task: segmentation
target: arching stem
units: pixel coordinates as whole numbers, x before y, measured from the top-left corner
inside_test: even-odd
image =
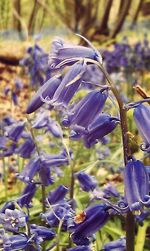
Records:
[[[119,93],[113,82],[110,77],[108,73],[105,69],[102,64],[100,64],[98,65],[101,70],[106,78],[107,81],[110,86],[111,90],[113,93],[117,101],[119,107],[120,119],[121,128],[122,136],[123,147],[124,159],[124,163],[126,167],[126,165],[131,154],[130,150],[128,134],[127,113],[126,115],[126,111],[127,112],[124,107],[124,103],[122,101]],[[126,251],[134,251],[134,245],[135,229],[134,214],[133,216],[132,212],[128,212],[126,218]]]

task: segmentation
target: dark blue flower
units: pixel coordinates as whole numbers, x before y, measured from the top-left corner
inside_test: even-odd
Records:
[[[20,211],[16,209],[12,210],[7,208],[5,211],[5,213],[0,213],[0,223],[3,225],[4,229],[5,229],[12,232],[17,232],[20,227],[25,227],[28,217],[27,216],[23,211]]]
[[[123,237],[119,239],[111,242],[107,244],[104,245],[103,250],[106,251],[126,251],[126,241],[125,237]]]
[[[102,110],[108,95],[107,91],[96,91],[94,90],[86,95],[81,101],[74,106],[69,115],[65,118],[62,120],[64,126],[70,126],[77,134],[84,133],[86,132],[89,125],[101,111]]]
[[[68,191],[68,188],[63,185],[58,186],[55,190],[49,192],[48,196],[48,200],[51,205],[56,204],[61,201],[63,201]]]
[[[119,119],[115,117],[111,117],[110,115],[106,114],[101,114],[88,126],[87,131],[88,131],[87,134],[85,134],[83,138],[85,146],[89,148],[100,140],[105,136],[113,131],[119,122]]]
[[[28,242],[28,237],[24,234],[11,235],[5,234],[3,237],[3,247],[5,251],[12,251],[25,250],[26,246],[27,248]]]
[[[4,149],[2,153],[0,153],[0,157],[5,157],[10,156],[15,153],[16,147],[17,147],[16,142],[14,142],[10,145],[9,145],[7,149]]]
[[[39,157],[37,157],[35,158],[30,160],[28,164],[24,167],[23,171],[19,174],[17,174],[17,178],[18,178],[23,181],[27,183],[32,182],[32,180],[35,174],[37,174],[38,171],[39,173],[40,167],[40,161]]]
[[[8,209],[14,210],[15,208],[14,202],[8,201],[10,202],[6,202],[2,208],[0,209],[0,213],[5,213],[5,210]]]
[[[53,180],[51,176],[51,172],[50,167],[46,166],[48,165],[43,165],[42,161],[41,164],[41,166],[39,172],[39,179],[42,185],[47,186],[53,183]]]
[[[46,127],[48,123],[48,114],[47,114],[42,110],[41,112],[37,113],[36,117],[33,122],[32,124],[32,128],[40,129]]]
[[[40,107],[43,105],[43,101],[42,101],[41,97],[45,98],[48,97],[49,99],[53,99],[52,98],[56,90],[61,82],[61,79],[60,74],[59,76],[55,76],[51,78],[42,86],[41,86],[35,95],[30,102],[27,108],[26,113],[30,114],[31,113],[35,111]]]
[[[53,167],[51,166],[56,167],[66,165],[69,163],[68,154],[67,155],[66,151],[64,151],[58,154],[43,154],[42,158],[42,162],[44,166]]]
[[[18,91],[22,90],[23,87],[23,83],[22,83],[21,79],[16,79],[14,85],[15,83],[15,87],[16,91]]]
[[[93,177],[83,172],[79,172],[77,175],[77,178],[81,186],[81,187],[83,190],[88,192],[93,190],[95,189],[97,185],[97,181],[96,181],[95,177]]]
[[[6,150],[8,146],[8,143],[9,141],[7,137],[0,135],[0,150]]]
[[[50,118],[48,120],[47,127],[47,131],[51,132],[51,134],[55,137],[59,138],[62,137],[63,133],[62,129],[61,128],[61,127],[58,122]]]
[[[115,197],[119,197],[120,195],[116,188],[113,184],[110,183],[106,185],[103,190],[104,196],[106,198]]]
[[[35,224],[31,224],[30,226],[30,230],[32,235],[37,235],[37,236],[42,238],[44,241],[48,240],[52,240],[56,235],[55,231],[49,228],[43,226],[39,226]]]
[[[76,223],[72,234],[71,237],[73,241],[76,245],[89,245],[89,237],[93,237],[91,236],[102,227],[107,221],[109,217],[109,215],[107,211],[107,207],[103,204],[96,204],[98,205],[91,206],[84,210],[85,217],[81,223],[77,224]]]
[[[31,137],[30,137],[16,149],[16,153],[17,153],[23,158],[30,158],[33,153],[34,153],[35,149],[35,145]]]
[[[124,171],[124,178],[125,190],[125,194],[126,200],[131,211],[142,210],[142,208],[144,205],[150,207],[149,185],[149,180],[147,172],[145,167],[141,161],[131,159],[127,164]]]
[[[72,209],[70,204],[66,202],[62,202],[64,203],[60,203],[56,205],[54,205],[52,206],[53,210],[50,209],[43,214],[42,212],[41,217],[41,218],[45,220],[48,224],[51,227],[55,227],[59,225],[61,219],[63,221],[62,225],[62,229],[66,231],[68,228],[70,224],[70,220],[72,223],[72,219],[74,215],[74,211]]]
[[[73,59],[68,63],[74,63],[80,59],[83,58],[88,58],[96,60],[97,58],[96,52],[91,48],[89,48],[82,46],[77,45],[67,44],[62,40],[61,39],[57,39],[52,42],[52,46],[51,51],[49,57],[49,61],[48,63],[51,68],[51,69],[55,69],[55,66],[56,68],[58,64],[64,60],[69,59]]]
[[[150,152],[150,129],[149,131],[150,125],[150,106],[142,105],[142,104],[138,106],[134,109],[134,118],[138,129],[140,134],[143,139],[144,143],[142,146],[142,150],[149,152]]]
[[[5,129],[7,133],[7,135],[11,140],[16,141],[20,138],[22,133],[24,129],[25,123],[23,122],[19,122],[15,123],[11,125],[6,128]]]
[[[82,61],[75,64],[71,67],[64,77],[61,83],[54,94],[53,98],[51,102],[52,105],[60,107],[62,109],[63,106],[66,107],[78,89],[82,81],[83,75],[85,72],[86,68],[86,64]]]
[[[18,105],[18,97],[16,93],[12,91],[11,96],[12,100],[14,104],[14,105]]]
[[[136,215],[135,218],[140,226],[143,226],[145,219],[147,219],[150,215],[150,210],[146,210],[148,211],[145,210],[143,211],[142,211],[140,215]]]
[[[72,248],[66,250],[70,251],[91,251],[91,248],[87,246],[79,246],[77,247]]]
[[[34,197],[36,190],[37,186],[36,188],[36,184],[32,183],[30,184],[28,184],[24,189],[20,197],[17,201],[18,203],[21,207],[25,206],[26,207],[30,207],[30,203],[31,203],[33,197]]]

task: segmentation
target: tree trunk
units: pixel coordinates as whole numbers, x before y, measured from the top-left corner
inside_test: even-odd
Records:
[[[118,10],[118,15],[116,16],[119,16],[122,11],[124,4],[124,0],[120,0],[120,2]]]
[[[100,27],[96,30],[94,35],[103,34],[107,35],[109,34],[109,30],[108,26],[109,16],[113,1],[114,0],[107,0],[106,6],[104,12],[104,14],[102,20],[100,24]]]
[[[114,29],[110,35],[110,38],[115,38],[118,33],[119,33],[121,29],[128,14],[129,9],[131,5],[132,0],[125,0],[124,3],[123,7],[122,5],[122,9],[120,13],[120,14],[116,23],[116,25]]]
[[[144,0],[140,0],[136,11],[133,17],[132,24],[131,26],[134,26],[135,25],[139,15],[141,9],[143,4]]]
[[[39,5],[37,0],[34,0],[34,4],[33,7],[29,20],[28,27],[28,31],[30,35],[33,35],[35,26],[36,18],[36,17],[38,10]]]
[[[46,10],[44,7],[43,10],[41,21],[39,25],[39,29],[41,32],[41,30],[43,26],[46,14]],[[47,6],[48,5],[47,0],[46,0],[42,3],[45,3],[43,4]],[[39,2],[38,1],[38,3],[39,3]]]
[[[22,31],[21,23],[19,19],[18,20],[14,14],[13,17],[13,23],[14,29],[18,31],[20,34]],[[21,17],[21,0],[14,0],[13,3],[13,7],[20,17]]]

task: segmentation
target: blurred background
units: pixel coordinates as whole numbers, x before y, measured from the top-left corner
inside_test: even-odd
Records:
[[[136,36],[140,35],[139,33],[147,32],[150,26],[150,0],[74,0],[4,0],[0,0],[0,27],[1,39],[19,39],[26,41],[32,36],[38,33],[42,33],[44,35],[66,35],[75,33],[79,33],[91,40],[97,41],[99,44],[116,38],[121,33],[124,35],[131,36],[133,31],[139,32]]]
[[[90,40],[101,52],[106,64],[106,67],[110,74],[119,72],[124,75],[123,79],[119,76],[115,75],[116,79],[124,83],[129,83],[127,89],[127,95],[133,93],[133,86],[136,82],[143,83],[145,87],[149,85],[149,73],[150,51],[149,40],[150,18],[150,0],[56,0],[0,0],[0,77],[1,83],[0,90],[1,94],[0,97],[3,116],[7,113],[3,106],[3,100],[10,102],[11,95],[4,95],[4,88],[9,85],[12,89],[17,76],[23,80],[25,87],[22,95],[24,100],[28,99],[26,84],[30,86],[30,81],[30,77],[35,84],[31,86],[38,86],[38,83],[42,84],[47,70],[47,58],[42,66],[37,63],[37,58],[41,60],[42,57],[46,58],[49,52],[52,40],[56,37],[60,37],[75,44],[82,44],[88,46],[83,39],[74,34],[77,33],[82,35]],[[26,74],[21,66],[20,61],[28,55],[29,59],[27,65],[24,65],[28,74]],[[35,46],[36,42],[41,47],[43,51],[38,50]],[[27,51],[30,46],[34,48],[32,52]],[[32,64],[33,69],[31,75],[29,69]],[[40,75],[40,80],[35,79],[36,75]],[[5,106],[10,110],[10,104]],[[23,102],[19,102],[21,107]]]

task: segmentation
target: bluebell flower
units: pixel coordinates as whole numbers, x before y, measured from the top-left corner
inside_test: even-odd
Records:
[[[23,131],[24,130],[25,122],[24,122],[20,121],[22,122],[18,122],[11,125],[7,127],[5,127],[6,132],[8,137],[9,138],[14,141],[18,141],[19,137],[20,138]]]
[[[6,157],[10,156],[14,154],[17,146],[16,142],[13,142],[12,144],[8,146],[8,148],[3,150],[3,152],[0,152],[0,157]]]
[[[16,79],[14,85],[15,83],[15,87],[16,91],[18,91],[22,90],[23,87],[23,83],[22,83],[21,79]]]
[[[68,228],[70,224],[70,220],[72,223],[72,219],[74,215],[74,211],[72,209],[70,204],[66,202],[63,202],[52,206],[53,210],[50,209],[43,214],[42,212],[41,217],[41,218],[47,222],[50,227],[56,227],[60,224],[59,223],[61,219],[63,221],[62,225],[62,229],[66,231]]]
[[[116,197],[120,197],[120,195],[116,188],[113,184],[110,183],[106,185],[103,190],[104,196],[105,198]]]
[[[24,234],[11,235],[5,234],[3,237],[3,247],[5,251],[12,251],[25,250],[28,244],[28,237]]]
[[[14,202],[10,201],[8,203],[7,201],[1,209],[0,208],[0,213],[5,213],[5,210],[8,209],[14,210],[15,208]]]
[[[3,91],[4,95],[7,96],[11,90],[9,87],[5,87]]]
[[[47,186],[53,183],[53,180],[51,176],[51,172],[50,167],[46,166],[48,165],[43,165],[42,161],[41,164],[41,166],[39,172],[39,179],[42,185]]]
[[[95,177],[93,177],[81,171],[82,172],[77,173],[77,178],[81,186],[81,187],[83,190],[88,192],[93,190],[95,189],[97,185],[97,181],[96,181]]]
[[[14,122],[15,124],[15,120],[11,117],[9,116],[5,116],[3,119],[4,126],[8,126],[13,124]]]
[[[89,245],[90,241],[89,238],[95,233],[108,221],[109,215],[107,211],[107,206],[106,206],[103,204],[96,204],[98,205],[91,206],[84,210],[85,217],[81,223],[75,224],[73,232],[71,236],[73,242],[77,245]]]
[[[58,166],[56,167],[66,165],[70,162],[69,161],[68,156],[66,152],[64,151],[58,154],[43,154],[42,158],[42,162],[44,166],[52,167],[53,166],[55,167]]]
[[[48,240],[52,240],[56,235],[55,231],[49,228],[43,226],[39,226],[35,224],[31,224],[30,226],[30,230],[32,235],[37,235],[37,236],[42,238],[44,241]]]
[[[7,208],[5,211],[5,213],[0,213],[0,222],[3,226],[4,228],[5,229],[12,232],[16,232],[18,231],[20,227],[25,227],[28,217],[27,216],[23,211],[20,211],[17,209],[12,210]]]
[[[87,129],[89,125],[96,117],[102,110],[104,106],[106,100],[108,96],[108,92],[103,90],[101,91],[96,91],[94,90],[86,95],[80,102],[75,105],[69,115],[65,118],[64,118],[62,122],[64,126],[69,126],[78,134],[82,133],[86,133]]]
[[[20,197],[17,201],[17,202],[21,207],[25,206],[26,207],[30,207],[30,203],[31,203],[33,197],[34,197],[36,190],[37,187],[36,184],[32,183],[30,184],[28,184],[24,189]]]
[[[60,39],[57,39],[52,42],[51,51],[49,57],[49,61],[48,63],[51,68],[51,69],[55,69],[56,66],[61,62],[67,59],[71,59],[72,59],[72,63],[74,63],[80,59],[83,58],[88,58],[92,59],[97,60],[97,55],[95,51],[91,48],[86,47],[77,45],[68,44],[64,42],[64,41]],[[70,61],[71,64],[71,60]]]
[[[34,153],[35,149],[35,145],[31,137],[30,137],[16,149],[16,153],[17,153],[23,158],[30,158],[33,153]]]
[[[16,93],[12,91],[11,96],[12,100],[14,104],[14,105],[18,105],[18,97]]]
[[[46,127],[48,123],[48,114],[47,114],[43,111],[38,113],[37,113],[36,117],[33,122],[32,124],[32,128],[40,129]]]
[[[150,129],[149,131],[150,123],[150,106],[140,104],[142,105],[137,106],[134,110],[134,120],[135,118],[136,125],[142,138],[144,142],[141,148],[145,151],[150,152]]]
[[[56,204],[64,200],[65,197],[68,191],[68,188],[63,185],[59,185],[55,190],[49,192],[48,196],[48,200],[51,205]]]
[[[126,241],[125,237],[123,237],[117,240],[113,241],[112,241],[109,243],[104,245],[103,250],[106,251],[126,251]]]
[[[26,113],[29,114],[35,111],[40,107],[43,105],[43,102],[41,98],[42,97],[44,98],[49,97],[47,98],[52,99],[55,92],[61,82],[61,79],[60,74],[59,76],[55,76],[51,78],[42,86],[41,86],[30,102],[27,108]]]
[[[145,167],[141,161],[132,159],[130,160],[129,160],[125,168],[124,173],[125,194],[126,200],[131,211],[142,210],[143,206],[145,206],[150,207],[149,185],[149,180],[147,172]]]
[[[0,135],[0,150],[6,150],[8,146],[9,139],[7,137]]]
[[[68,249],[66,250],[68,251],[91,251],[91,248],[87,246],[77,246],[79,247],[75,247]]]
[[[50,118],[48,113],[43,110],[41,110],[37,115],[33,122],[32,123],[32,128],[38,129],[45,128],[46,132],[51,132],[54,137],[58,137],[58,138],[62,137],[63,133],[61,127],[58,122],[51,118]]]
[[[87,129],[87,133],[85,134],[83,138],[85,146],[88,148],[89,148],[99,141],[100,140],[105,136],[112,132],[116,127],[119,122],[119,119],[115,117],[111,117],[110,115],[106,114],[101,114],[89,125]]]
[[[143,211],[142,211],[140,215],[135,215],[135,218],[139,225],[142,226],[144,225],[145,218],[146,220],[150,215],[150,210],[145,210]]]
[[[31,82],[32,86],[38,85],[42,85],[44,81],[46,73],[47,73],[48,69],[48,56],[38,44],[36,44],[32,47],[29,47],[27,51],[28,55],[28,56],[24,58],[20,61],[20,65],[25,66],[26,68],[26,70],[29,75],[31,79]]]
[[[57,138],[61,138],[63,134],[63,133],[62,129],[58,122],[50,118],[48,120],[47,127],[47,131],[51,132],[52,135]]]
[[[84,60],[73,65],[68,71],[65,75],[61,83],[54,94],[53,98],[51,102],[52,105],[60,107],[62,110],[62,107],[66,107],[78,89],[82,81],[83,75],[85,73],[86,69],[86,65],[84,62]]]
[[[35,158],[30,160],[28,164],[26,165],[21,173],[17,174],[17,178],[18,178],[23,181],[27,183],[32,182],[32,180],[34,176],[34,175],[38,173],[40,169],[40,161],[39,157],[35,157]]]

